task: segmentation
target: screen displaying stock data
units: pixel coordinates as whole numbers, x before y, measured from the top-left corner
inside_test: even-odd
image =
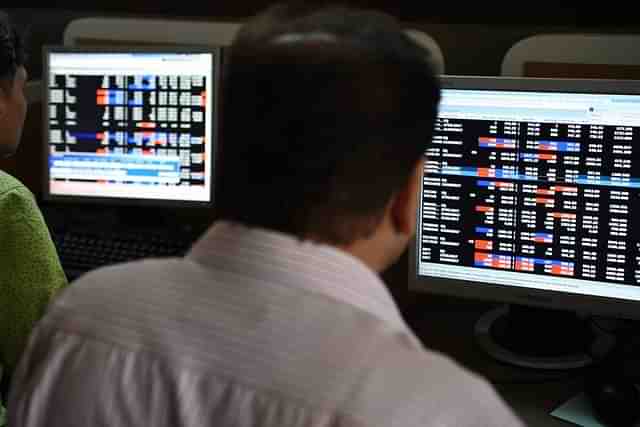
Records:
[[[640,299],[640,170],[640,95],[628,95],[493,90],[443,89],[443,99],[432,142],[427,150],[421,192],[416,252],[418,277],[432,277],[462,280],[480,286],[485,283],[636,300]]]
[[[49,52],[47,97],[48,195],[81,198],[140,199],[167,201],[211,202],[216,118],[213,105],[217,89],[217,52],[148,52]]]

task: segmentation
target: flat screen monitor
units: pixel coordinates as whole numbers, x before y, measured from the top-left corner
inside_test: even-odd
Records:
[[[218,138],[218,102],[221,56],[221,48],[167,47],[118,47],[80,48],[49,47],[44,49],[43,98],[44,117],[45,175],[44,200],[134,205],[170,206],[181,205],[208,206],[213,204],[214,184]]]
[[[443,77],[443,96],[433,138],[426,150],[417,217],[417,233],[409,258],[409,289],[517,304],[634,318],[640,318],[640,133],[640,83],[632,81]]]

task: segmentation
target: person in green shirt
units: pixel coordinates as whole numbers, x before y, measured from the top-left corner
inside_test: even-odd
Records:
[[[3,373],[3,382],[6,387],[7,381],[18,361],[34,325],[44,313],[49,302],[56,292],[68,284],[46,225],[32,193],[17,179],[0,170],[0,363]],[[0,157],[11,156],[16,150],[20,141],[27,107],[24,91],[27,74],[24,65],[25,58],[22,40],[5,13],[0,12]]]

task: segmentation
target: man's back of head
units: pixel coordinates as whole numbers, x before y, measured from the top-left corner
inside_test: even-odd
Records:
[[[430,64],[429,53],[409,38],[394,18],[374,11],[333,8],[312,9],[299,5],[277,5],[255,18],[243,27],[232,47],[223,102],[223,159],[219,208],[221,217],[248,225],[271,229],[338,246],[347,246],[359,240],[370,238],[382,220],[391,198],[407,185],[431,138],[439,97],[439,88]]]

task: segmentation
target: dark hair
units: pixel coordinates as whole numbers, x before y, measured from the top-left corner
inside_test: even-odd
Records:
[[[17,69],[25,63],[25,56],[24,45],[22,36],[11,23],[7,14],[0,10],[0,80],[7,81],[12,83],[16,73]]]
[[[378,12],[334,7],[312,11],[279,5],[251,20],[240,31],[231,48],[222,108],[222,172],[219,180],[218,213],[221,218],[293,234],[301,238],[311,237],[333,244],[347,244],[370,235],[378,225],[393,194],[404,187],[430,141],[440,95],[440,90],[426,51],[409,38],[394,18]]]

